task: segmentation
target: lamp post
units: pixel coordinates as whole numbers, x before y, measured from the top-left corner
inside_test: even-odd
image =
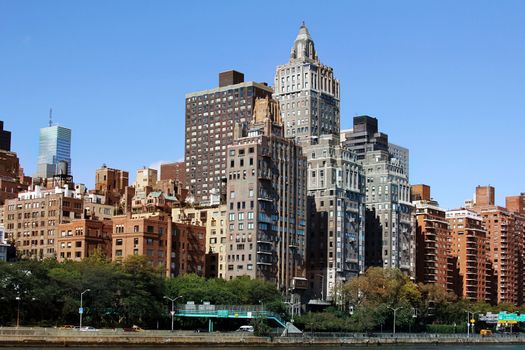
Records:
[[[21,298],[18,294],[15,299],[17,300],[17,320],[16,325],[17,329],[19,327],[20,319],[20,302]]]
[[[413,311],[412,318],[414,322],[415,323],[417,316],[417,309],[414,307],[412,307],[412,313]],[[411,333],[411,327],[412,321],[410,321],[409,324],[409,333]]]
[[[393,335],[395,335],[396,331],[396,316],[397,310],[401,309],[404,307],[400,307],[394,308],[390,306],[388,306],[386,307],[392,310],[393,310],[394,314],[393,323]]]
[[[83,307],[83,294],[92,290],[88,289],[87,289],[82,292],[81,292],[80,296],[80,300],[79,317],[79,326],[80,330],[82,328],[83,312],[84,312]]]
[[[174,306],[174,302],[178,299],[183,297],[181,296],[179,296],[175,298],[171,298],[166,296],[163,297],[171,301],[171,313],[170,311],[171,317],[171,332],[175,331],[174,330],[174,317],[175,313]]]
[[[467,313],[467,337],[470,337],[470,333],[474,334],[474,322],[471,322],[470,315],[472,315],[472,321],[474,320],[475,314],[481,313],[478,311],[463,310]],[[472,323],[472,331],[470,331],[471,325]]]

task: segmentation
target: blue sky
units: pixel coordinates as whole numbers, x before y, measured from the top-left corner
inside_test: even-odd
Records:
[[[378,117],[381,131],[388,133],[391,141],[409,148],[411,152],[411,182],[431,184],[433,195],[445,208],[459,207],[479,183],[496,185],[497,202],[504,205],[504,196],[524,192],[523,133],[525,129],[525,1],[499,1],[269,1],[265,2],[239,1],[48,1],[0,0],[0,118],[13,133],[13,150],[18,153],[27,174],[33,174],[36,168],[39,128],[47,125],[49,107],[54,109],[54,121],[73,130],[72,152],[74,180],[93,186],[96,169],[102,164],[130,171],[132,179],[137,168],[164,161],[175,161],[184,158],[184,93],[216,87],[220,70],[235,69],[245,72],[245,79],[272,83],[275,66],[286,62],[301,21],[306,21],[322,62],[333,67],[341,86],[341,126],[350,128],[353,115],[366,114]]]

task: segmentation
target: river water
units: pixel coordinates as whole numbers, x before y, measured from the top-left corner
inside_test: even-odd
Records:
[[[438,346],[434,345],[414,346],[401,345],[393,346],[385,346],[370,346],[366,347],[358,346],[319,347],[312,346],[310,347],[278,347],[278,350],[303,350],[307,349],[316,350],[339,350],[343,348],[363,350],[368,349],[395,350],[480,350],[525,350],[525,345],[471,345],[467,346],[463,345]],[[237,349],[260,350],[268,350],[270,347],[242,347],[242,346],[222,348],[216,347],[172,347],[171,348],[179,350],[230,350]],[[67,347],[67,349],[78,350],[114,350],[119,348],[117,347]],[[167,349],[170,347],[158,347],[153,346],[151,347],[129,347],[129,349],[138,350]],[[43,348],[37,348],[23,347],[24,350],[40,350]],[[65,348],[46,348],[46,350],[64,350]],[[10,347],[1,349],[19,349],[21,348]]]

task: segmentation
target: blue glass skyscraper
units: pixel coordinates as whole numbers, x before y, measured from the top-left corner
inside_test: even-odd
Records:
[[[67,168],[68,174],[71,174],[71,129],[70,129],[56,125],[40,129],[38,166],[36,177],[47,178],[61,173],[58,167],[59,161],[66,161],[68,166]]]

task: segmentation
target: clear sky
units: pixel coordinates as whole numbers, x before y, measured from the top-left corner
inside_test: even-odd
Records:
[[[432,195],[446,208],[458,207],[471,196],[477,184],[496,185],[497,202],[504,205],[504,196],[524,192],[525,72],[525,1],[446,1],[442,0],[414,1],[159,1],[54,1],[0,0],[0,119],[13,134],[12,148],[19,156],[27,174],[34,175],[37,160],[39,128],[47,125],[49,107],[53,108],[55,122],[72,129],[72,163],[75,180],[93,186],[96,169],[104,163],[111,167],[128,170],[132,179],[137,168],[165,161],[182,160],[184,150],[184,111],[185,93],[217,86],[219,71],[234,69],[244,72],[246,80],[272,82],[276,65],[286,63],[301,21],[305,21],[315,42],[320,61],[332,67],[341,84],[341,124],[343,128],[352,126],[352,117],[360,113],[378,117],[381,131],[388,133],[391,141],[410,149],[411,183],[425,183],[432,186]]]

